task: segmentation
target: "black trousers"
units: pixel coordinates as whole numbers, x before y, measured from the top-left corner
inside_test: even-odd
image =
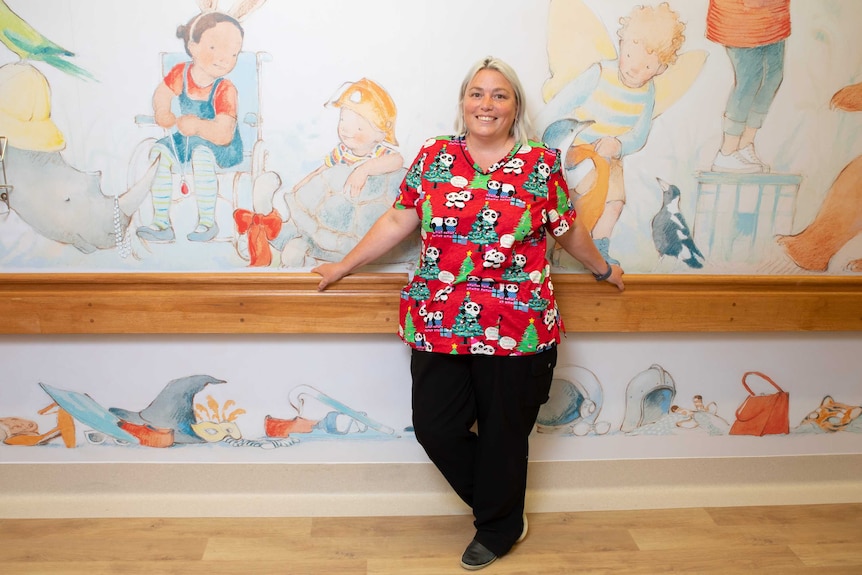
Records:
[[[556,347],[538,354],[518,356],[453,355],[413,350],[411,358],[413,423],[417,440],[455,491],[473,509],[476,540],[500,557],[511,548],[522,532],[528,456],[528,437],[535,423],[540,406],[547,400],[557,356]],[[477,423],[477,432],[470,430]]]

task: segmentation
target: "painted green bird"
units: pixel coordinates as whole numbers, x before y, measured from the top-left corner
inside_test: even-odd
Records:
[[[67,60],[67,58],[73,57],[74,53],[67,50],[46,38],[10,9],[4,0],[0,0],[0,41],[23,60],[43,61],[52,66],[68,74],[81,78],[94,79],[92,75],[85,70]]]

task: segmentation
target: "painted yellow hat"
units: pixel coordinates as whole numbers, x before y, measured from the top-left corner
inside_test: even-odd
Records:
[[[65,141],[62,133],[51,119],[51,99],[50,88],[45,76],[30,64],[19,62],[0,66],[0,135],[7,137],[9,145],[21,149],[39,151],[56,151],[65,148]]]
[[[394,102],[387,92],[378,84],[363,77],[361,80],[348,84],[336,99],[327,104],[337,107],[343,107],[354,111],[366,119],[385,134],[385,141],[397,147],[398,145],[395,135],[395,123],[397,112]]]

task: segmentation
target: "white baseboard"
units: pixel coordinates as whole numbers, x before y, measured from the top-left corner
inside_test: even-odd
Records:
[[[122,517],[212,517],[437,515],[470,513],[429,463],[361,464],[0,464],[0,518]],[[862,502],[862,455],[557,462],[531,462],[527,501],[528,513],[572,511]]]

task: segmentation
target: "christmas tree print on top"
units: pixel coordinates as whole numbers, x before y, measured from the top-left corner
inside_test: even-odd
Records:
[[[454,161],[454,156],[446,151],[446,145],[444,144],[440,151],[436,155],[431,165],[426,172],[425,177],[427,181],[434,183],[434,188],[436,188],[438,183],[449,182],[453,177],[451,173],[450,168]]]
[[[472,251],[468,250],[459,270],[458,276],[456,278],[456,283],[464,282],[469,275],[473,272],[475,268],[475,264],[472,260]]]
[[[574,207],[567,193],[562,188],[559,184],[556,185],[557,203],[557,212],[561,215],[566,213]]]
[[[426,300],[430,297],[430,291],[425,281],[414,281],[411,286],[408,295],[411,298],[416,302],[417,306],[421,301]]]
[[[530,318],[529,323],[522,336],[522,338],[518,344],[517,350],[523,353],[535,353],[538,345],[538,334],[535,327],[533,318]]]
[[[538,161],[534,166],[529,176],[527,181],[524,185],[524,189],[532,194],[534,201],[538,198],[544,198],[548,197],[548,190],[547,181],[551,172],[551,168],[544,161],[544,153],[542,153]]]
[[[471,301],[469,292],[468,291],[465,298],[461,303],[452,328],[452,333],[462,338],[465,345],[469,338],[483,336],[483,330],[478,320],[482,305]]]
[[[554,163],[551,169],[551,173],[557,173],[560,171],[561,167],[561,154],[555,154],[555,158]]]
[[[469,187],[473,189],[488,189],[488,183],[493,175],[489,173],[485,174],[478,171],[477,170],[473,178],[469,183]]]
[[[520,242],[532,232],[532,224],[530,212],[530,205],[528,204],[525,209],[513,234],[516,241]]]
[[[421,224],[423,230],[429,231],[432,229],[431,227],[433,216],[430,194],[425,196],[422,206],[422,220]]]
[[[502,275],[503,280],[511,282],[524,282],[529,280],[529,275],[525,272],[524,267],[527,262],[527,258],[523,255],[513,251],[512,260],[512,265],[505,269]]]
[[[422,264],[417,274],[418,276],[428,280],[436,279],[440,274],[440,269],[438,265],[438,262],[440,255],[439,249],[433,246],[429,246],[425,251],[422,260]]]
[[[416,333],[415,326],[412,319],[411,311],[412,307],[408,306],[404,324],[404,340],[407,342],[415,342]]]
[[[427,157],[427,152],[421,156],[421,157],[411,168],[406,175],[405,179],[407,186],[418,190],[421,189],[422,177],[422,172],[424,168],[424,164]]]
[[[467,239],[478,245],[486,245],[499,242],[499,237],[495,229],[500,213],[490,208],[488,203],[486,202],[482,210],[477,215],[470,231],[467,236]]]
[[[540,312],[545,310],[550,302],[550,300],[541,297],[539,293],[540,289],[538,287],[531,291],[531,297],[528,303],[529,308],[535,311],[539,311]]]

